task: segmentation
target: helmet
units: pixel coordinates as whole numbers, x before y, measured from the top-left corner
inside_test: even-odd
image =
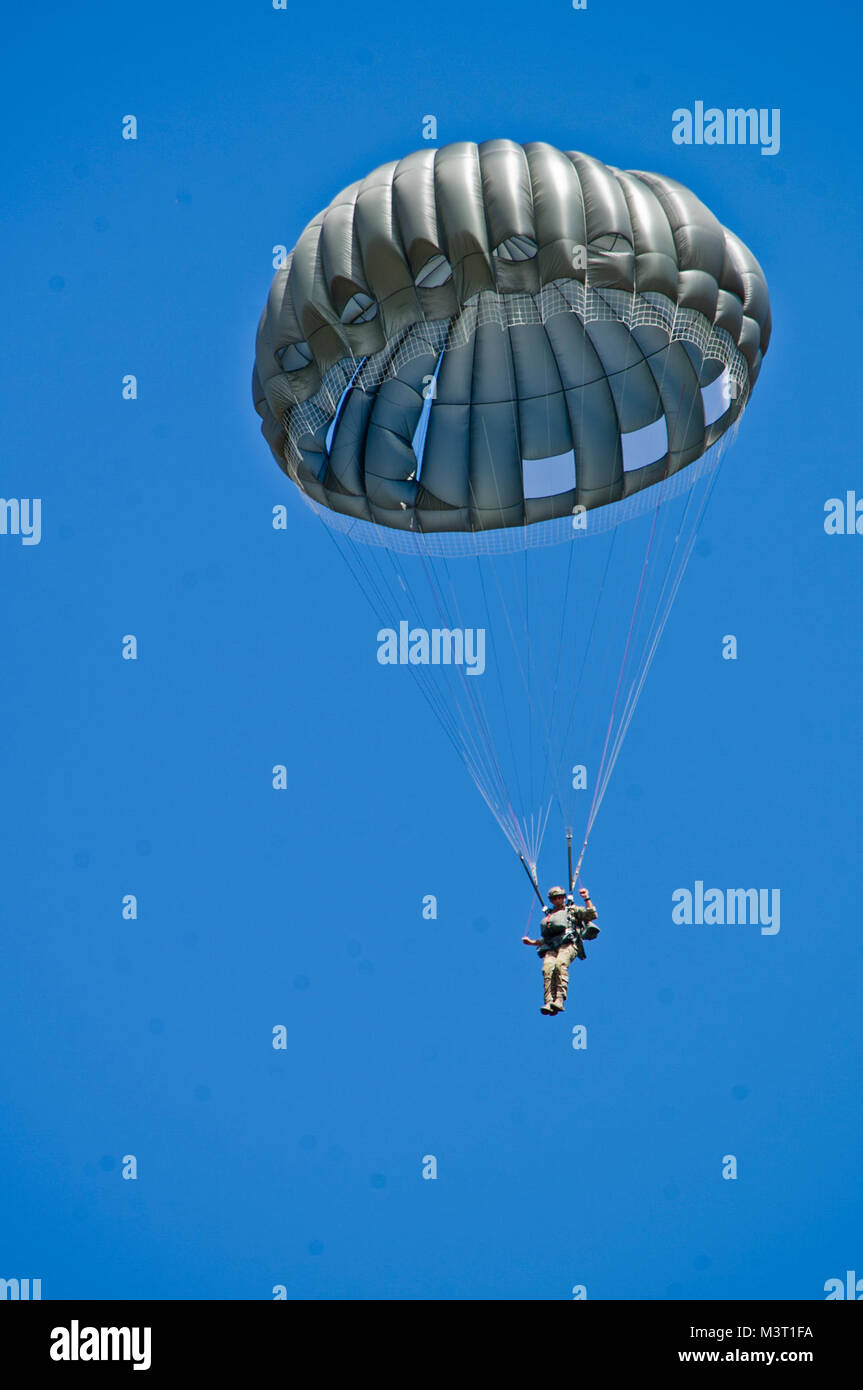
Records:
[[[565,896],[565,889],[559,886],[554,886],[548,890],[548,897],[551,898],[557,896]]]

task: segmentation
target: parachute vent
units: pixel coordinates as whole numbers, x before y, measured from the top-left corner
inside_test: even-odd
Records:
[[[622,434],[621,439],[623,454],[623,468],[625,472],[633,471],[649,465],[664,458],[668,451],[668,433],[666,420],[663,415],[659,420],[640,429]]]
[[[576,486],[575,456],[573,451],[563,454],[538,460],[522,460],[524,499],[536,499],[550,497],[574,491]]]

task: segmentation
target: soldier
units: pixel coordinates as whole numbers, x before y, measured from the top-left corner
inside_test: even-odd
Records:
[[[551,1015],[563,1012],[567,994],[569,965],[575,957],[586,958],[581,938],[592,940],[599,934],[599,928],[589,926],[598,916],[586,887],[578,890],[585,906],[575,906],[571,899],[568,903],[563,887],[555,886],[550,889],[548,895],[551,904],[541,921],[541,939],[522,938],[524,944],[538,947],[537,953],[542,959],[545,1001],[541,1009],[542,1014]]]

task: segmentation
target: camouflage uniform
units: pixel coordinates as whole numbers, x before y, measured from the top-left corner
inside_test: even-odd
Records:
[[[598,916],[595,908],[569,906],[546,914],[542,921],[542,942],[537,951],[542,960],[545,1001],[545,1007],[554,1005],[559,1009],[563,1008],[568,993],[569,966],[577,955],[585,958],[581,938],[583,929]]]

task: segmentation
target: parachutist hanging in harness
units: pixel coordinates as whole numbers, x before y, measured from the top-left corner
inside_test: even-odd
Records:
[[[601,929],[592,925],[598,915],[586,887],[578,890],[585,906],[576,906],[571,895],[567,896],[563,888],[556,886],[550,889],[548,894],[551,906],[545,910],[541,923],[541,938],[533,939],[525,935],[522,939],[524,944],[536,946],[542,962],[545,1001],[540,1011],[548,1016],[563,1012],[568,989],[568,967],[576,957],[582,960],[586,958],[583,941],[595,939]]]

